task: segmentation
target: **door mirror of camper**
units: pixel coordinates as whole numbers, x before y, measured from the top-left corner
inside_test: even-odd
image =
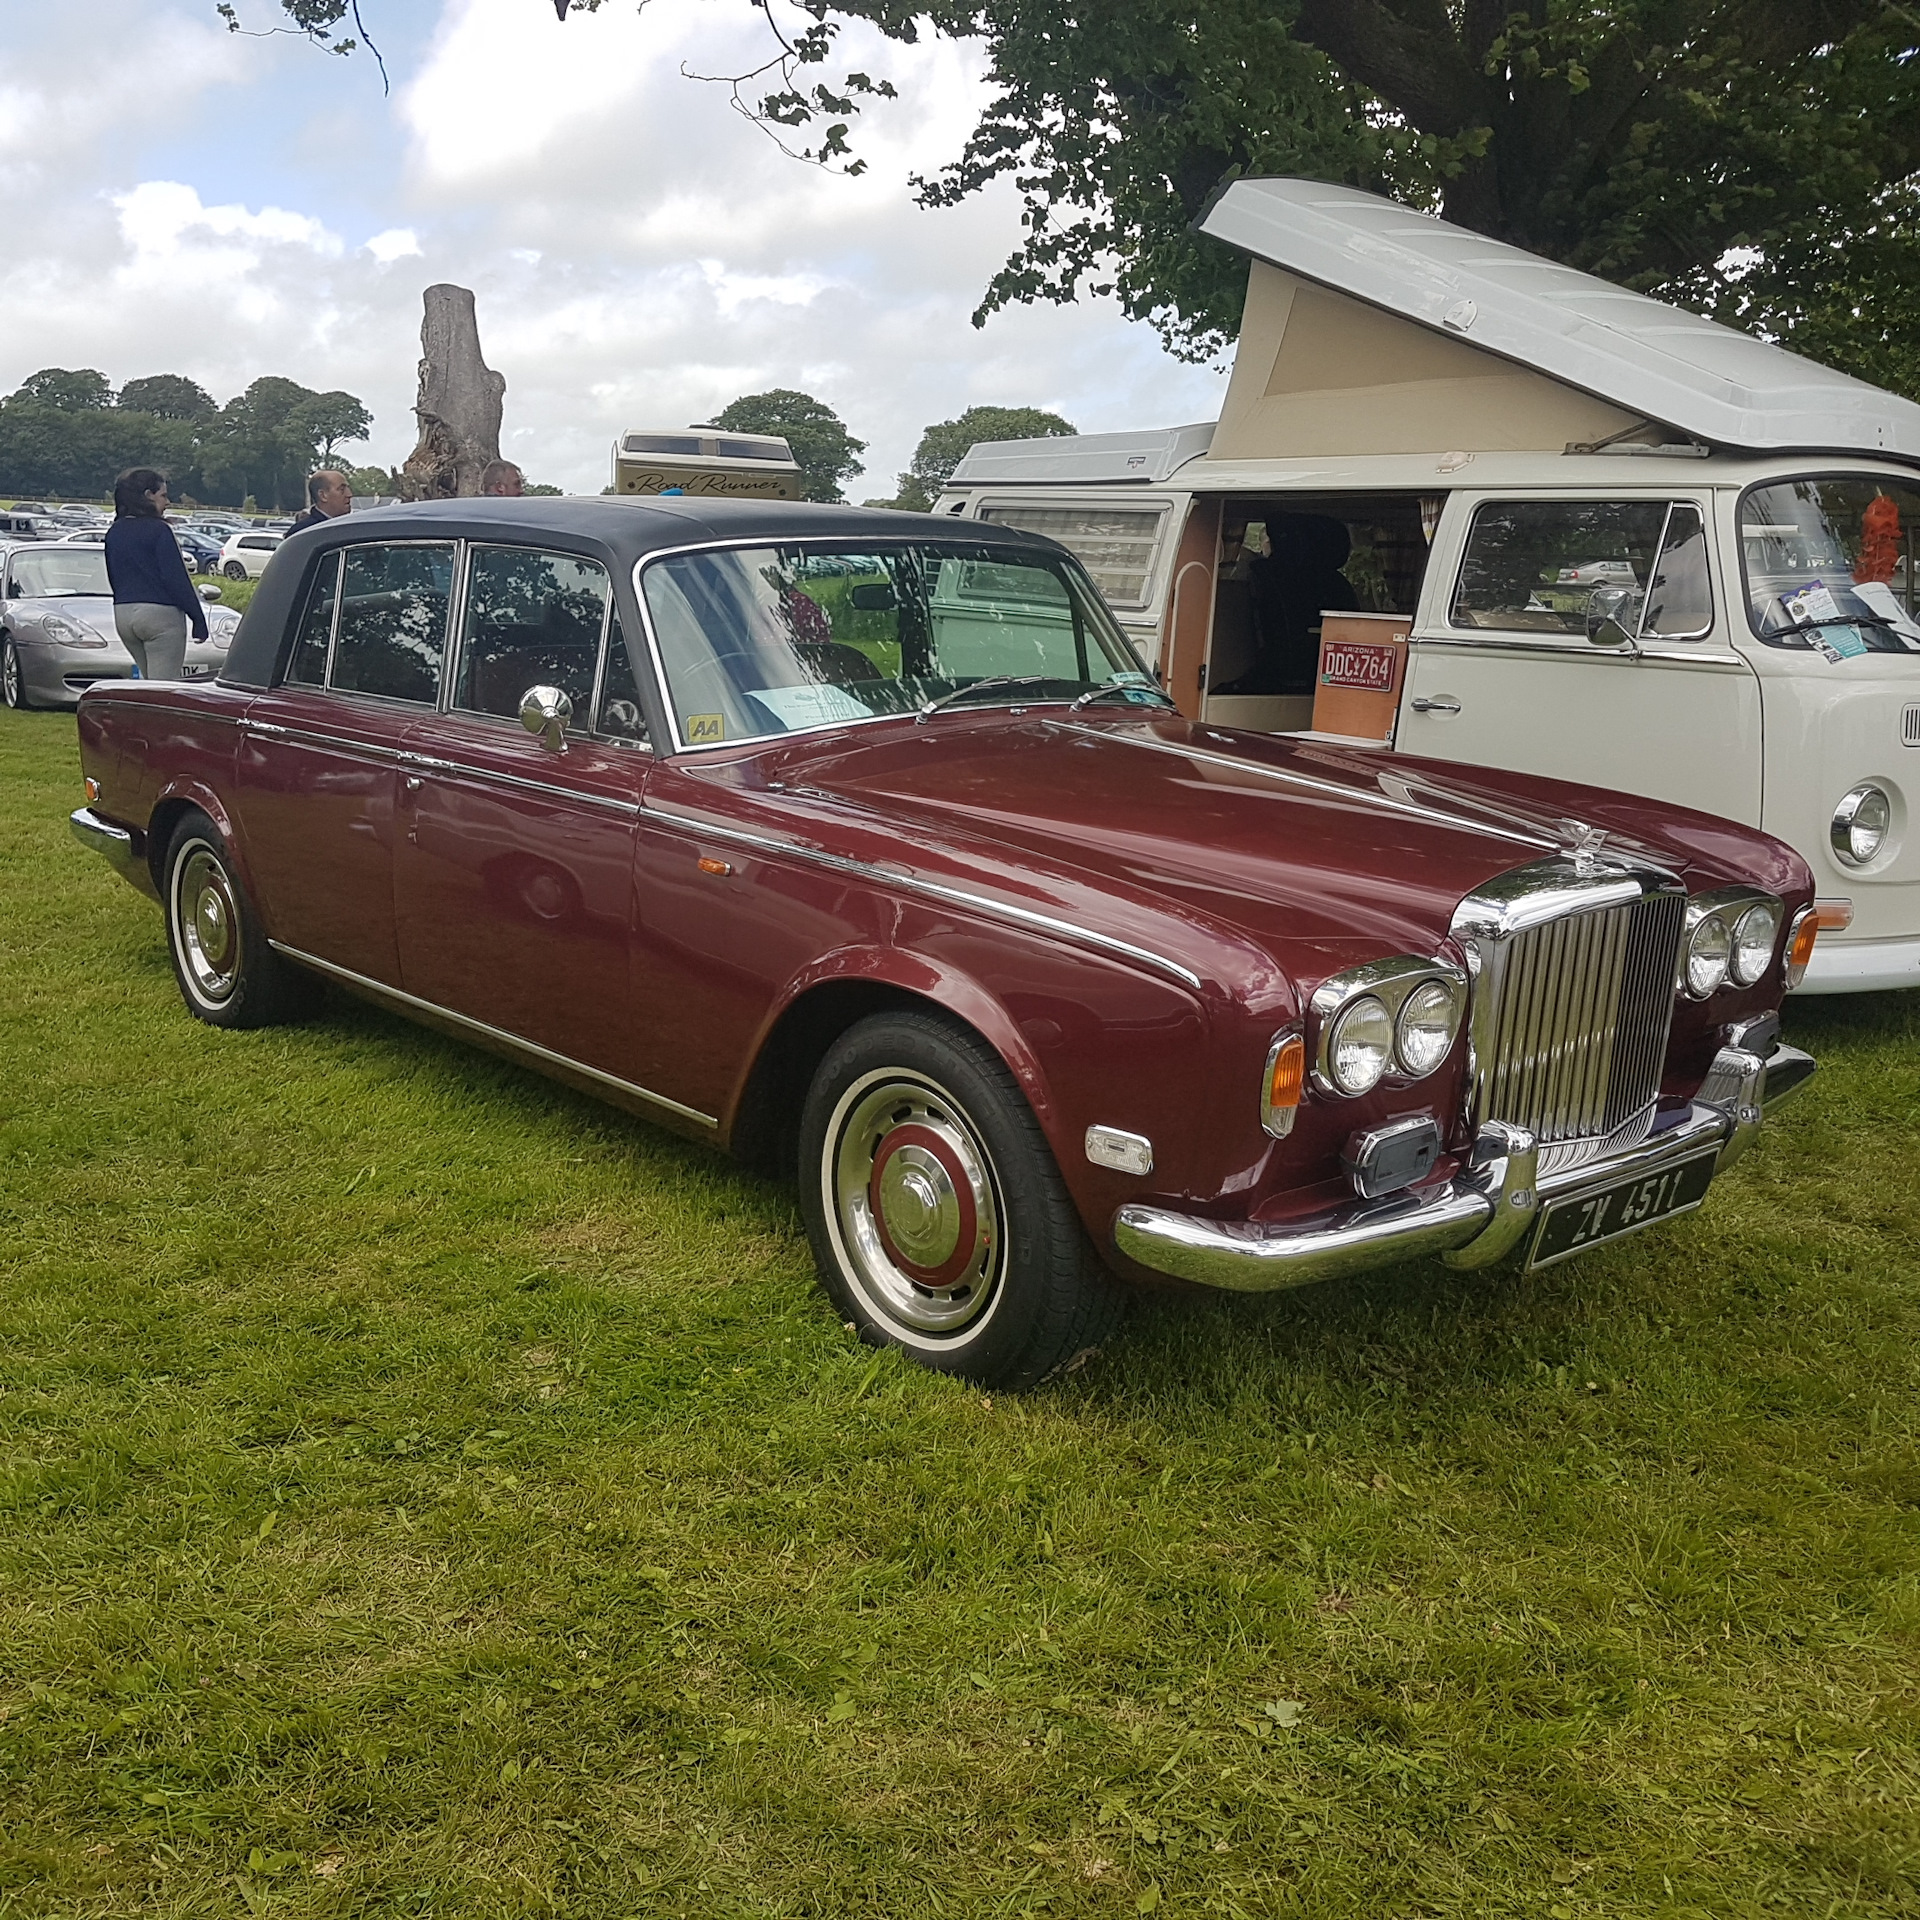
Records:
[[[1633,590],[1622,586],[1596,588],[1589,599],[1586,615],[1587,638],[1594,645],[1615,648],[1633,648],[1636,643],[1636,630],[1640,620],[1642,596]]]

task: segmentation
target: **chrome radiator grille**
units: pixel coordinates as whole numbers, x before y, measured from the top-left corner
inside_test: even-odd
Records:
[[[1559,893],[1569,910],[1512,931],[1485,929],[1467,937],[1479,962],[1473,1025],[1475,1044],[1474,1110],[1476,1123],[1498,1119],[1528,1127],[1543,1147],[1582,1140],[1604,1141],[1649,1117],[1658,1091],[1674,1002],[1676,964],[1686,909],[1685,893],[1670,884],[1609,904],[1604,885],[1591,905]]]

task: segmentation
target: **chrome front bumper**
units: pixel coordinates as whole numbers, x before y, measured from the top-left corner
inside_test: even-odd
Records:
[[[70,829],[80,844],[104,858],[125,880],[150,897],[158,897],[144,854],[133,833],[103,819],[83,806],[69,815]]]
[[[1151,1206],[1126,1205],[1116,1214],[1112,1233],[1118,1250],[1139,1266],[1196,1283],[1238,1291],[1273,1291],[1437,1254],[1457,1268],[1479,1268],[1501,1260],[1530,1235],[1544,1205],[1601,1190],[1623,1180],[1653,1175],[1716,1148],[1715,1177],[1750,1147],[1767,1113],[1806,1084],[1816,1069],[1810,1055],[1781,1044],[1767,1058],[1735,1046],[1723,1047],[1687,1116],[1629,1151],[1539,1177],[1535,1142],[1525,1130],[1496,1122],[1481,1128],[1467,1171],[1440,1186],[1350,1204],[1309,1220],[1281,1225],[1210,1220]]]

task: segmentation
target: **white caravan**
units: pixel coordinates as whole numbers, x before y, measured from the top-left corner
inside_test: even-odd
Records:
[[[1322,611],[1403,616],[1407,656],[1383,751],[1523,770],[1666,799],[1761,826],[1793,844],[1814,867],[1824,927],[1803,992],[1920,986],[1920,572],[1920,407],[1748,336],[1363,193],[1289,179],[1233,184],[1201,227],[1253,256],[1245,321],[1219,423],[1146,432],[982,444],[962,461],[935,511],[1047,532],[1078,552],[1184,712],[1215,724],[1279,733],[1311,729]]]

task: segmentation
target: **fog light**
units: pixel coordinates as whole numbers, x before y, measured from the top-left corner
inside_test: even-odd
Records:
[[[1883,789],[1871,784],[1864,784],[1849,791],[1836,807],[1830,826],[1830,841],[1836,855],[1846,864],[1858,867],[1868,865],[1882,850],[1891,821],[1891,802]]]

